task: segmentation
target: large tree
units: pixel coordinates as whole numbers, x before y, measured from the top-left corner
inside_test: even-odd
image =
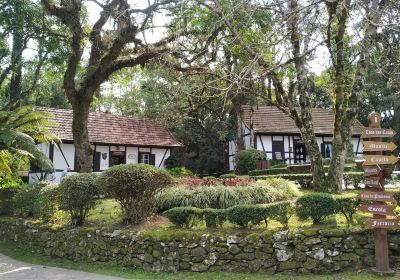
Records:
[[[351,129],[357,114],[365,77],[370,63],[370,57],[375,42],[379,40],[378,31],[383,19],[387,19],[389,1],[367,1],[333,0],[304,2],[295,0],[290,0],[278,6],[275,1],[251,1],[239,0],[231,2],[213,0],[209,1],[198,0],[199,4],[217,14],[230,31],[232,40],[252,59],[249,67],[257,70],[259,76],[264,77],[271,82],[273,90],[265,94],[273,103],[293,118],[306,145],[312,166],[315,189],[340,192],[342,185],[342,177],[348,143],[352,133]],[[330,60],[325,62],[330,70],[333,108],[335,116],[332,160],[327,178],[325,175],[320,154],[313,127],[312,112],[313,99],[312,95],[314,81],[310,72],[310,62],[315,56],[315,51],[325,47],[330,55]],[[271,32],[262,34],[257,32],[257,27],[263,23],[259,16],[253,17],[256,13],[263,13],[266,21],[274,23]],[[247,24],[236,20],[243,13],[249,17]],[[249,34],[256,33],[259,39],[249,38]],[[357,31],[351,34],[350,29]]]
[[[161,57],[171,50],[169,43],[176,39],[177,34],[158,28],[154,20],[155,16],[160,16],[162,11],[178,2],[174,0],[163,0],[149,1],[145,7],[141,8],[131,7],[127,0],[87,1],[81,0],[62,1],[42,0],[42,5],[48,14],[55,17],[66,27],[70,53],[66,63],[66,68],[63,79],[62,90],[73,108],[73,122],[72,127],[77,165],[77,170],[83,172],[92,172],[92,151],[89,140],[88,129],[88,117],[91,103],[95,94],[103,83],[109,79],[112,74],[126,67],[145,66],[149,61]],[[86,5],[89,2],[95,3],[101,11],[96,21],[91,25],[85,18],[86,12]],[[165,36],[149,42],[145,39],[152,33]]]

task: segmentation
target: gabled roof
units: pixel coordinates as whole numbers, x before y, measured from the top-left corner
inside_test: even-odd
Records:
[[[253,129],[257,133],[273,133],[296,134],[300,134],[299,130],[295,124],[294,120],[275,106],[252,106],[246,105],[242,107],[242,116],[243,120],[248,127]],[[334,119],[334,115],[332,110],[319,108],[312,108],[312,114],[315,134],[326,135],[333,135]],[[353,135],[361,135],[363,126],[358,120],[356,120],[353,127]]]
[[[174,138],[167,128],[160,124],[152,120],[142,118],[102,113],[89,113],[89,119],[88,126],[90,142],[96,144],[132,145],[139,146],[168,147],[180,147],[183,145]],[[59,125],[49,129],[63,141],[73,141],[72,128],[72,123],[73,115],[72,110],[65,109],[45,108],[42,107],[35,110],[46,112],[53,114],[52,120]]]

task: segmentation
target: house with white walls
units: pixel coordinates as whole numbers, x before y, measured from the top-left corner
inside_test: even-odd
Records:
[[[149,119],[136,117],[102,113],[90,113],[88,125],[90,143],[93,150],[93,172],[100,172],[107,169],[111,166],[119,164],[132,163],[143,163],[153,165],[159,167],[165,167],[165,161],[171,154],[171,150],[177,147],[181,147],[183,145],[176,140],[169,130],[159,123]],[[55,181],[59,181],[61,174],[65,169],[71,172],[76,172],[75,159],[75,150],[73,142],[72,127],[72,123],[73,115],[72,110],[65,109],[45,108],[37,108],[38,111],[48,112],[52,115],[51,119],[56,125],[50,129],[62,142],[54,144],[38,144],[41,150],[53,163],[55,171]],[[40,170],[31,169],[29,176],[29,181],[32,182],[44,175]]]
[[[265,152],[265,158],[280,161],[287,164],[298,164],[310,161],[309,160],[304,142],[301,138],[300,132],[292,118],[287,114],[275,106],[253,106],[246,105],[242,107],[242,112],[238,123],[240,124],[239,131],[238,140],[229,142],[229,166],[230,170],[235,170],[235,164],[234,157],[238,150],[238,141],[242,141],[243,145],[245,149],[253,148]],[[333,138],[334,116],[332,110],[319,108],[313,108],[312,114],[314,129],[321,153],[324,158],[330,158],[332,153],[333,144],[332,143]],[[353,126],[351,142],[354,156],[361,157],[363,152],[362,137],[363,126],[357,119]]]

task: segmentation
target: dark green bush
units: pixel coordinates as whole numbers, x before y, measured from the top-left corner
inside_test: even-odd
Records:
[[[183,227],[190,228],[201,222],[203,213],[201,209],[193,207],[176,207],[163,212],[163,216],[167,217],[175,226],[179,227]]]
[[[60,189],[58,184],[50,183],[44,183],[45,185],[40,189],[37,202],[38,208],[38,213],[40,217],[44,222],[48,222],[52,220],[53,216],[60,208]]]
[[[37,182],[39,183],[32,184],[22,185],[19,191],[15,195],[13,199],[13,211],[15,215],[22,217],[33,217],[39,215],[39,208],[38,201],[41,188],[47,185],[45,182]]]
[[[311,194],[308,194],[301,197],[296,201],[296,213],[300,220],[305,220],[311,218],[314,224],[318,224],[322,222],[326,217],[335,213],[337,209],[335,200],[333,199],[332,195],[324,193],[315,193]]]
[[[235,156],[236,169],[239,174],[248,174],[249,171],[257,169],[256,168],[256,161],[261,158],[265,157],[265,153],[261,151],[254,149],[247,149],[245,150],[239,151]]]
[[[256,225],[263,221],[266,221],[268,218],[268,212],[266,207],[262,205],[237,205],[226,209],[226,214],[227,218],[230,222],[240,226],[244,228],[249,226],[249,224]]]
[[[354,213],[356,213],[360,204],[360,201],[358,197],[339,197],[335,199],[336,203],[336,212],[343,214],[345,217],[348,225],[352,224],[353,222],[353,217]]]
[[[0,215],[8,215],[12,213],[13,207],[13,198],[18,192],[18,187],[6,187],[0,186]]]
[[[175,168],[168,169],[168,173],[172,176],[177,177],[192,176],[193,174],[193,172],[185,167],[173,167]]]
[[[261,170],[253,170],[248,172],[249,175],[252,176],[272,175],[274,175],[287,174],[288,172],[287,167],[278,167],[276,168],[267,169]]]
[[[60,203],[61,209],[69,212],[71,217],[71,223],[76,226],[83,225],[85,219],[89,212],[89,210],[95,206],[96,200],[101,193],[99,185],[97,181],[98,175],[93,173],[76,173],[63,178],[60,184]]]
[[[364,173],[362,172],[348,172],[343,174],[343,176],[344,182],[346,189],[348,185],[352,185],[355,187],[353,188],[359,189],[360,187],[361,182],[364,180]]]
[[[232,173],[227,173],[229,174],[224,174],[220,175],[220,177],[218,178],[223,179],[227,179],[236,178],[237,176],[236,174]]]
[[[122,165],[116,165],[104,171],[99,177],[99,181],[103,187],[106,194],[115,199],[120,203],[123,215],[123,222],[137,224],[143,221],[154,213],[156,208],[156,201],[155,197],[158,192],[172,183],[172,178],[166,170],[145,164],[126,164]]]
[[[226,210],[224,209],[216,209],[208,208],[203,210],[202,209],[203,216],[207,227],[210,228],[222,227],[223,224],[226,220]]]
[[[289,219],[293,216],[294,212],[294,207],[292,203],[287,201],[281,201],[283,202],[278,202],[270,204],[266,206],[268,214],[268,217],[279,222],[286,228],[288,228]]]
[[[394,197],[396,201],[398,206],[400,206],[400,192],[396,192],[394,195]]]

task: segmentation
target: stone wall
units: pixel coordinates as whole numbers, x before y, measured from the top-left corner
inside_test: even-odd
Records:
[[[291,231],[246,233],[239,231],[234,234],[225,234],[218,231],[212,234],[206,234],[194,231],[176,230],[163,230],[141,233],[119,230],[108,231],[82,228],[78,229],[61,229],[57,230],[36,226],[22,220],[8,219],[0,221],[0,241],[13,242],[18,246],[44,255],[88,262],[115,262],[122,266],[134,267],[148,271],[194,271],[198,272],[211,271],[229,271],[271,273],[285,272],[308,273],[322,273],[351,269],[363,268],[374,265],[374,241],[372,232],[358,228]],[[400,268],[400,232],[390,232],[390,244],[391,264],[393,268]]]

